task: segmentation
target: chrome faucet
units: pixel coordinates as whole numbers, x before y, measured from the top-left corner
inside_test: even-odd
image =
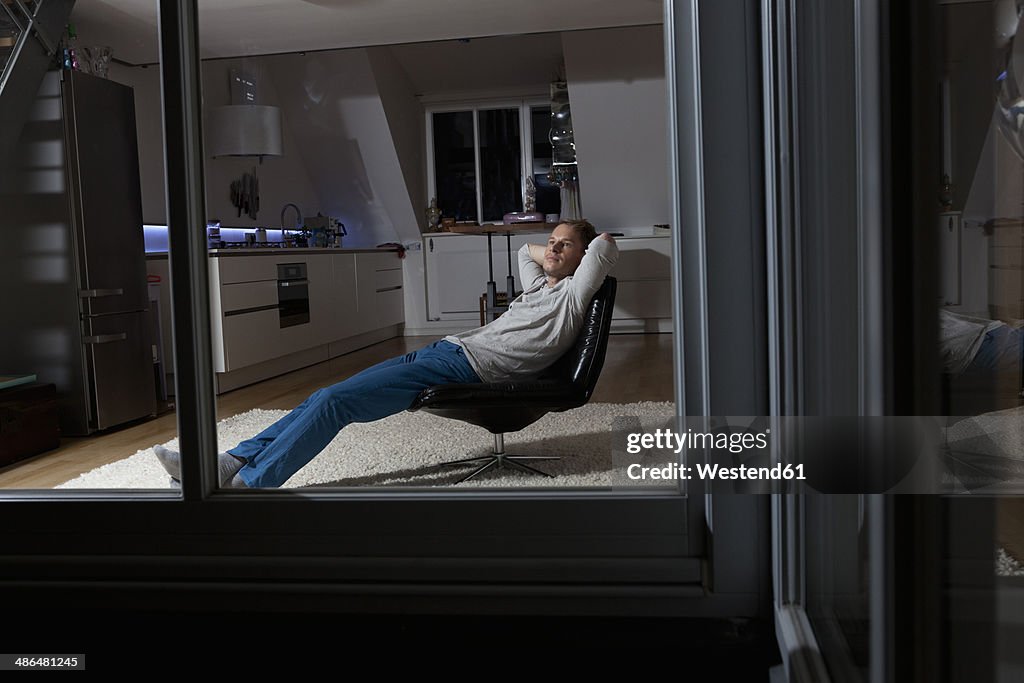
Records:
[[[285,241],[285,225],[284,223],[286,210],[290,207],[294,208],[296,215],[296,221],[294,230],[298,231],[302,230],[302,215],[301,210],[295,203],[286,203],[281,211],[280,220],[282,235],[282,241]]]

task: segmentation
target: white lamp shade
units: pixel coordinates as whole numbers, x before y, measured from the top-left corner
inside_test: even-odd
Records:
[[[228,105],[211,108],[208,114],[206,137],[208,152],[212,156],[279,156],[283,155],[280,108],[274,106],[254,105]]]

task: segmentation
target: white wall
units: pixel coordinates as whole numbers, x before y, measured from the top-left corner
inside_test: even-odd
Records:
[[[207,215],[210,219],[220,219],[223,226],[252,227],[280,227],[281,209],[289,202],[296,203],[308,215],[314,215],[320,203],[306,165],[299,151],[297,129],[302,125],[286,115],[282,116],[283,155],[279,157],[266,157],[260,165],[257,159],[237,157],[206,158],[205,170]],[[204,113],[213,107],[231,104],[229,74],[231,69],[241,69],[257,78],[257,104],[281,106],[283,95],[267,69],[263,58],[240,59],[207,61],[202,62],[203,96]],[[230,201],[231,182],[241,178],[244,173],[252,173],[254,169],[259,181],[260,207],[255,220],[243,213],[240,217]],[[291,223],[293,215],[290,211],[286,220]]]
[[[648,26],[562,33],[562,40],[579,172],[583,215],[600,228],[649,227],[654,224],[669,222],[667,139],[667,98],[665,81],[662,26]]]
[[[426,197],[424,108],[416,96],[415,87],[388,47],[367,49],[368,55],[400,165],[413,213],[413,225],[396,222],[396,232],[402,240],[418,239],[420,226],[425,224],[424,212],[428,201]]]
[[[290,122],[324,214],[338,217],[348,228],[347,246],[362,247],[400,240],[398,230],[416,232],[417,223],[366,49],[351,49],[302,55],[285,55],[265,58],[269,70],[284,99],[283,112]]]
[[[230,183],[246,172],[252,172],[256,159],[229,158],[205,159],[207,217],[218,219],[226,226],[253,227],[260,226],[279,227],[280,209],[288,202],[295,202],[305,211],[316,214],[320,203],[302,160],[296,153],[296,142],[291,122],[282,116],[284,157],[266,159],[257,168],[261,194],[261,208],[255,221],[245,215],[239,216],[230,201]],[[144,222],[157,224],[166,224],[165,174],[160,75],[159,67],[126,67],[115,63],[111,65],[110,78],[134,88]],[[280,105],[280,101],[274,84],[260,67],[257,59],[210,61],[203,63],[203,95],[205,108],[230,103],[228,72],[230,68],[245,66],[260,75],[259,98],[262,104]]]
[[[204,108],[230,103],[229,70],[240,67],[257,76],[259,103],[282,107],[284,156],[267,158],[258,166],[254,158],[206,158],[207,216],[221,220],[224,226],[279,228],[281,210],[288,201],[298,204],[305,216],[320,213],[339,218],[350,232],[344,244],[359,247],[419,238],[420,213],[413,200],[425,203],[422,106],[415,99],[401,69],[385,54],[376,55],[373,69],[366,49],[203,62],[203,88]],[[113,65],[111,77],[135,88],[144,221],[164,224],[166,213],[160,82],[159,69]],[[256,221],[237,212],[230,202],[230,183],[255,167],[260,182],[261,206]],[[378,73],[389,105],[386,112],[376,80]],[[291,225],[295,215],[290,210],[285,220]]]
[[[961,306],[951,309],[989,318],[989,252],[991,236],[986,234],[981,226],[989,220],[1002,218],[1017,219],[1021,214],[1021,201],[1024,197],[1024,166],[998,128],[999,111],[994,111],[965,202],[961,246]]]

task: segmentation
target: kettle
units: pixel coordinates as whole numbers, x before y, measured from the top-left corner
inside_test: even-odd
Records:
[[[267,243],[267,230],[264,228],[258,228],[255,230],[256,240],[257,243]]]
[[[329,233],[331,237],[331,246],[338,248],[342,247],[343,236],[347,236],[347,231],[343,223],[332,218],[330,221],[331,229]]]

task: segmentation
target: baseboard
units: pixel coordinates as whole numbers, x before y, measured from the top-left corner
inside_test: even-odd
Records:
[[[216,386],[216,391],[218,395],[305,367],[329,360],[329,345],[321,345],[316,347],[258,363],[254,365],[227,372],[215,374]]]
[[[399,336],[409,336],[404,330],[404,325],[399,325],[390,326],[334,342],[328,343],[328,352],[330,359]]]
[[[467,323],[461,324],[452,323],[444,326],[418,327],[406,327],[404,331],[404,336],[437,336],[441,337],[461,333],[477,327],[480,325]]]
[[[403,325],[396,324],[351,337],[297,352],[225,373],[216,373],[216,394],[221,394],[322,362],[395,337],[403,335]]]
[[[657,319],[613,319],[610,330],[611,334],[640,333],[654,334],[667,333],[671,333],[674,331],[673,320],[670,318],[659,318]]]

